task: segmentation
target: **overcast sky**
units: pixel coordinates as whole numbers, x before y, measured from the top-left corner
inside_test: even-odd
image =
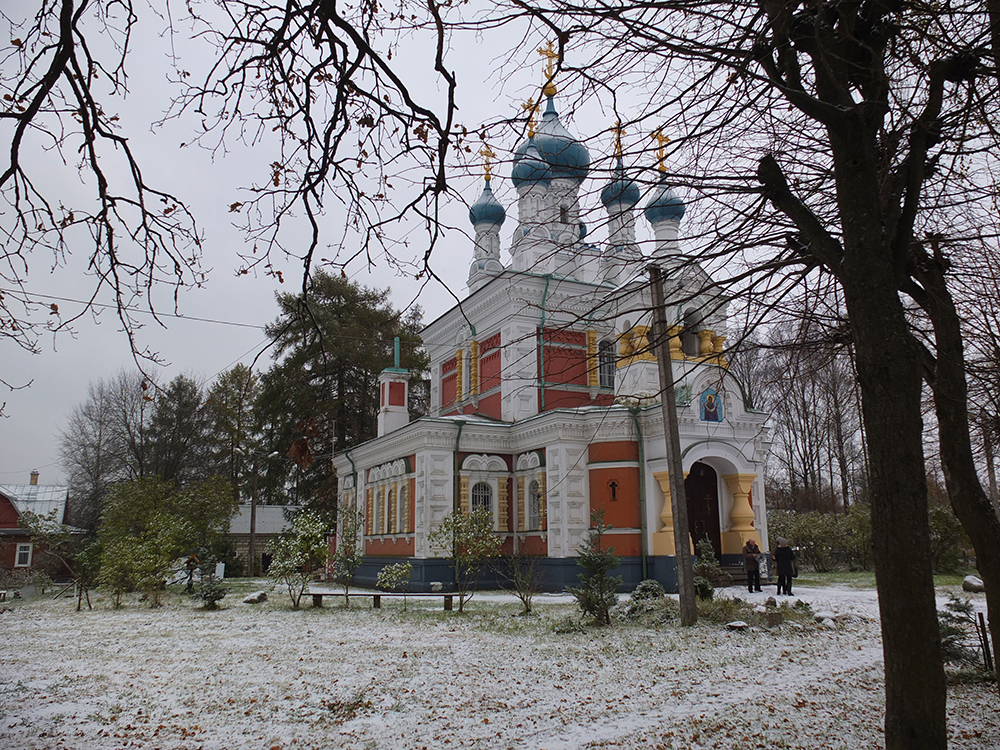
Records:
[[[297,291],[301,281],[301,264],[290,256],[277,265],[286,283],[264,276],[236,276],[238,250],[246,246],[246,239],[232,224],[229,204],[242,198],[237,187],[264,180],[275,155],[260,147],[214,159],[204,150],[180,147],[197,123],[190,118],[155,131],[148,127],[166,108],[174,90],[168,82],[167,41],[154,33],[156,23],[144,27],[131,62],[130,96],[121,104],[122,125],[144,162],[147,180],[187,200],[205,233],[204,267],[210,271],[206,286],[181,293],[177,318],[167,295],[157,308],[165,314],[158,323],[148,315],[138,341],[161,355],[165,365],[155,369],[163,383],[183,372],[207,386],[220,373],[239,362],[249,364],[267,343],[262,328],[276,317],[275,291]],[[40,470],[42,484],[63,483],[58,436],[73,408],[85,400],[89,383],[135,367],[127,339],[111,308],[77,321],[73,333],[42,339],[40,354],[28,353],[0,339],[0,379],[24,388],[0,393],[6,418],[0,419],[0,484],[27,484],[30,470]],[[536,91],[543,65],[539,57],[522,67],[489,39],[456,40],[447,62],[458,73],[460,122],[471,128],[489,119],[520,114],[519,102]],[[42,303],[56,302],[64,318],[74,315],[93,288],[93,280],[85,274],[84,257],[78,253],[54,268],[50,257],[32,257],[26,288]],[[455,303],[450,293],[438,281],[422,284],[391,269],[381,257],[373,268],[359,260],[347,269],[351,279],[366,285],[392,289],[392,301],[399,309],[417,301],[428,323]],[[456,295],[463,296],[472,250],[466,208],[456,203],[445,216],[461,230],[449,233],[431,261],[435,270]],[[516,196],[507,179],[510,170],[501,165],[494,189],[509,215],[502,231],[504,260],[516,220]],[[575,135],[602,133],[611,121],[606,113],[592,112],[593,122],[573,122],[563,98],[562,119]],[[403,44],[403,67],[413,73],[429,60],[433,49]],[[482,186],[481,175],[456,174],[465,201],[474,202]],[[325,220],[326,242],[335,243],[341,235],[342,218],[332,210]],[[422,257],[425,247],[418,241],[399,252],[414,258]],[[490,143],[504,157],[517,143]],[[266,354],[257,365],[265,368],[270,361]],[[60,185],[60,189],[73,190],[80,186]],[[590,192],[600,189],[591,179]]]

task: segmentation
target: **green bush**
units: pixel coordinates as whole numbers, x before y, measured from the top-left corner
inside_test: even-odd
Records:
[[[696,546],[697,556],[693,566],[694,576],[703,578],[714,588],[722,588],[732,584],[732,576],[726,571],[722,567],[715,555],[714,547],[709,539],[705,538],[699,541]]]
[[[701,576],[695,576],[693,581],[694,585],[695,593],[698,599],[705,601],[713,599],[715,588],[709,580]]]
[[[578,565],[585,571],[579,575],[580,585],[569,588],[583,613],[591,617],[599,625],[611,624],[610,611],[618,601],[616,591],[622,584],[622,578],[618,576],[611,576],[609,572],[620,566],[621,559],[616,555],[614,546],[603,547],[603,536],[614,527],[604,522],[604,509],[591,513],[592,528],[587,534],[579,550]]]

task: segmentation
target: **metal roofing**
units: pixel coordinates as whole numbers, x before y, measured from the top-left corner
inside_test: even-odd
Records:
[[[286,506],[258,505],[256,511],[256,534],[279,534],[289,525],[285,518],[284,512],[286,508],[290,510],[298,510],[298,506]],[[230,534],[249,534],[251,509],[249,504],[240,504],[238,513],[230,519]]]
[[[40,516],[46,516],[55,511],[57,522],[63,523],[65,519],[65,512],[68,495],[68,487],[55,485],[29,485],[0,485],[0,492],[11,500],[19,514],[30,511]]]

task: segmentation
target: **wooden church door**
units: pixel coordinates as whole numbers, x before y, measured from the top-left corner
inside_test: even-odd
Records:
[[[693,465],[685,481],[685,490],[687,502],[689,529],[696,552],[698,542],[702,539],[709,538],[718,559],[721,553],[721,532],[719,514],[718,478],[716,471],[706,464],[699,462]]]

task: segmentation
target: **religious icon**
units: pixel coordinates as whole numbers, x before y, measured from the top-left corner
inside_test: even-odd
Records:
[[[703,392],[700,399],[701,411],[701,420],[711,422],[721,422],[723,418],[723,406],[720,398],[714,389],[709,388]]]

